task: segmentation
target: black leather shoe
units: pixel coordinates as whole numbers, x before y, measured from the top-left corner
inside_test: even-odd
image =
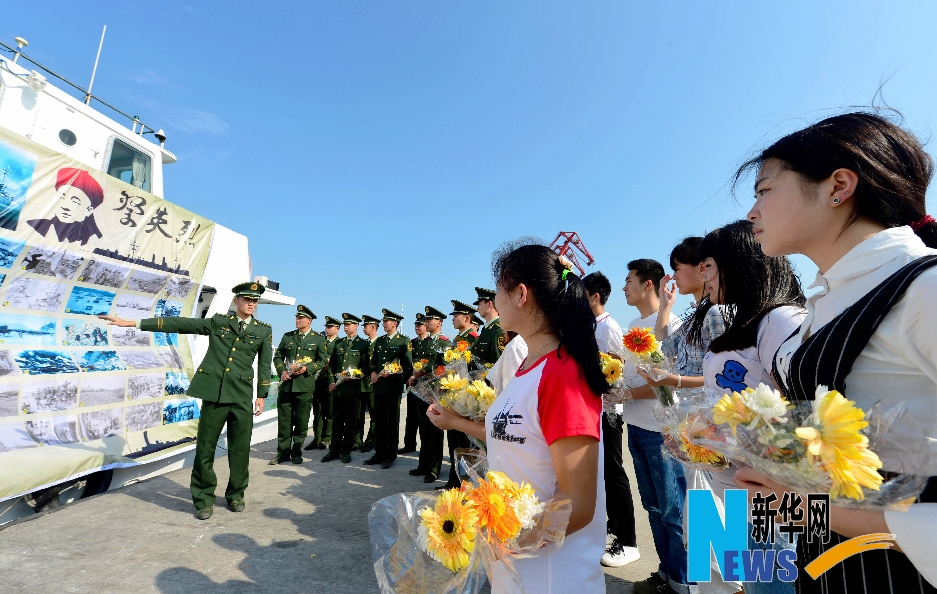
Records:
[[[296,455],[298,456],[293,456],[290,461],[294,464],[302,464],[304,458],[300,455]]]
[[[327,448],[326,444],[319,442],[321,443],[316,444],[316,449],[322,450]]]
[[[366,453],[371,451],[372,449],[373,451],[373,445],[367,444],[365,444],[361,446],[359,451],[362,453]]]
[[[428,473],[427,472],[419,468],[415,468],[417,469],[412,469],[407,472],[412,476],[418,476],[425,475]]]
[[[430,484],[428,483],[433,483],[437,480],[437,476],[435,474],[429,473],[424,476],[423,481],[425,483]]]
[[[319,443],[318,445],[314,440],[313,442],[311,442],[302,449],[309,451],[310,450],[320,449],[318,447]]]
[[[394,462],[393,460],[386,460],[380,463],[382,469],[387,469],[391,468]]]
[[[397,450],[398,455],[399,454],[406,454],[416,452],[416,448],[411,448],[405,447]]]
[[[346,454],[341,456],[341,462],[346,464],[351,462],[351,456],[350,454]]]
[[[321,458],[320,462],[325,463],[339,458],[339,454],[331,451]]]
[[[366,465],[373,465],[380,464],[381,460],[375,455],[370,458],[366,459],[363,463]]]

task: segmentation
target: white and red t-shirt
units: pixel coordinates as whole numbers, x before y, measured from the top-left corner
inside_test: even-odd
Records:
[[[600,397],[591,390],[576,361],[561,351],[552,351],[526,370],[519,370],[490,407],[486,420],[487,449],[490,469],[504,472],[515,481],[526,481],[532,485],[541,501],[554,497],[558,489],[557,478],[549,448],[554,441],[565,437],[588,436],[597,440],[599,448],[595,515],[591,523],[566,539],[561,549],[547,556],[515,560],[515,566],[522,577],[525,591],[547,594],[572,592],[605,593],[605,580],[600,560],[605,550],[606,518],[601,423],[602,406]]]

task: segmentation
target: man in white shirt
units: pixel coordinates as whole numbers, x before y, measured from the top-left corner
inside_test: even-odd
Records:
[[[616,415],[616,423],[610,423],[607,415],[602,414],[602,430],[604,449],[604,473],[606,496],[607,530],[607,544],[605,553],[601,559],[601,564],[610,567],[621,567],[640,558],[636,540],[634,512],[630,483],[622,463],[623,425],[620,415]],[[605,275],[597,271],[583,277],[583,283],[593,312],[596,317],[596,338],[599,350],[605,353],[620,353],[622,349],[623,334],[620,326],[604,309],[611,292],[611,283]]]
[[[622,417],[627,424],[628,444],[633,461],[642,504],[647,512],[660,564],[658,570],[647,579],[633,584],[636,594],[665,593],[676,592],[688,594],[690,590],[687,578],[687,557],[683,539],[683,512],[686,495],[686,481],[682,465],[664,457],[661,451],[663,440],[659,425],[653,414],[653,408],[656,398],[651,388],[637,375],[635,365],[627,364],[625,373],[627,382],[631,389],[633,400],[625,406]],[[630,323],[630,328],[655,328],[659,307],[659,286],[665,272],[661,263],[650,259],[639,259],[628,263],[629,271],[624,289],[628,304],[637,308],[640,315]],[[670,333],[680,326],[680,320],[672,314],[668,323]]]

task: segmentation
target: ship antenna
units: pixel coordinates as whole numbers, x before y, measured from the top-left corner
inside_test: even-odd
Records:
[[[106,31],[106,23],[103,29],[98,48],[89,85],[84,100],[85,105],[89,105],[92,97],[92,89],[98,63]]]

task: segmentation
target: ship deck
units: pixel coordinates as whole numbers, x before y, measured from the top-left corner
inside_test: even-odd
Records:
[[[267,465],[276,450],[274,440],[252,446],[246,511],[236,514],[224,507],[223,486],[227,480],[226,458],[218,458],[215,465],[221,487],[213,517],[206,522],[195,519],[188,487],[190,469],[186,468],[90,498],[0,529],[0,572],[3,592],[29,592],[33,594],[72,592],[106,593],[217,594],[260,593],[266,594],[379,592],[370,559],[367,519],[372,503],[393,493],[424,490],[422,477],[411,477],[407,471],[417,466],[416,453],[400,457],[390,470],[362,465],[371,454],[354,453],[351,464],[319,463],[322,451],[309,452],[304,464]],[[625,467],[632,482],[641,559],[620,569],[606,569],[607,592],[617,594],[632,593],[632,581],[644,579],[658,566],[646,514],[641,507],[628,450],[624,447]]]

